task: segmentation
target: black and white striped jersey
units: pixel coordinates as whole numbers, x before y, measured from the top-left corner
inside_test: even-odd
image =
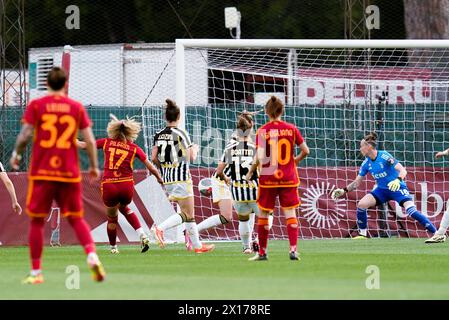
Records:
[[[0,161],[0,172],[6,172],[6,171],[2,163]]]
[[[228,143],[225,147],[225,150],[230,146],[237,142],[238,142],[238,138],[235,136],[231,136],[231,137]],[[231,177],[230,169],[231,170],[229,163],[225,168],[223,172],[224,175],[228,177]],[[216,169],[212,175],[212,179],[213,178],[217,179],[221,181],[222,180],[221,178],[217,176],[217,172]],[[223,157],[224,156],[222,156],[221,161]],[[224,162],[223,160],[222,162]]]
[[[245,178],[253,162],[254,157],[256,153],[256,147],[253,143],[245,141],[234,141],[225,148],[221,161],[222,162],[227,164],[228,174],[231,180],[231,191],[234,201],[254,201],[257,199],[258,177],[257,171],[254,172],[250,181],[246,181]]]
[[[154,137],[153,147],[154,146],[158,147],[158,159],[161,165],[160,169],[162,178],[166,184],[171,183],[183,182],[192,180],[187,159],[187,151],[192,145],[191,139],[186,131],[176,127],[165,127],[165,128],[157,132]]]

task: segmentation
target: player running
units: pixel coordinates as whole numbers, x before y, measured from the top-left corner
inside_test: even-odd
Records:
[[[110,115],[111,119],[107,127],[108,138],[98,139],[96,142],[97,149],[102,149],[104,153],[104,173],[102,178],[101,187],[102,199],[107,211],[107,232],[111,249],[111,253],[115,254],[119,253],[116,242],[117,234],[118,216],[118,212],[122,213],[128,222],[135,230],[139,235],[141,243],[141,253],[146,252],[149,248],[149,239],[142,227],[137,216],[128,206],[132,200],[134,192],[133,167],[136,156],[156,178],[159,183],[164,183],[158,171],[149,161],[143,150],[133,142],[138,138],[141,128],[141,124],[133,119],[119,120],[114,115]],[[78,145],[81,149],[87,147],[84,142],[78,141]]]
[[[257,198],[258,178],[258,173],[256,169],[249,180],[246,180],[246,176],[251,166],[256,153],[256,146],[251,141],[251,136],[253,125],[253,117],[248,113],[242,113],[237,120],[237,135],[226,147],[217,168],[216,175],[227,182],[230,186],[234,207],[238,215],[239,225],[239,233],[243,246],[243,253],[248,254],[252,253],[251,242],[251,238],[254,226],[255,215],[259,215],[259,210],[256,202]],[[257,245],[253,244],[253,248],[258,249]]]
[[[449,210],[446,210],[444,214],[440,223],[440,227],[439,228],[433,236],[425,241],[425,243],[442,243],[446,241],[446,232],[449,226]],[[449,155],[449,149],[446,149],[446,150],[439,152],[436,153],[435,158],[438,159]]]
[[[259,129],[256,135],[257,156],[246,177],[249,182],[257,167],[260,167],[259,185],[257,201],[260,211],[258,222],[259,253],[248,260],[256,261],[267,260],[267,248],[269,229],[268,217],[274,210],[276,199],[279,195],[280,206],[286,218],[287,230],[290,246],[289,256],[291,260],[299,260],[297,252],[298,228],[298,221],[296,215],[296,209],[300,204],[298,191],[299,179],[296,165],[309,155],[310,151],[300,132],[295,125],[282,121],[281,118],[284,111],[284,105],[281,100],[273,95],[265,104],[265,112],[268,116],[270,121]],[[302,150],[298,156],[294,156],[295,144]]]
[[[96,249],[88,226],[83,217],[84,213],[81,192],[81,179],[76,142],[77,133],[79,128],[84,138],[89,160],[89,177],[96,180],[99,176],[98,161],[95,146],[95,141],[91,126],[91,122],[82,104],[65,96],[65,85],[67,77],[65,71],[59,67],[55,67],[49,72],[47,77],[48,95],[31,101],[25,111],[23,118],[23,125],[15,146],[10,162],[14,170],[18,170],[20,161],[27,144],[34,133],[31,160],[28,179],[29,184],[26,205],[26,211],[31,219],[29,234],[29,243],[32,268],[29,276],[24,279],[23,284],[38,284],[44,281],[41,269],[41,260],[43,248],[45,218],[49,213],[53,200],[57,202],[63,216],[67,217],[69,223],[74,230],[87,256],[87,263],[95,281],[103,281],[105,277],[104,269],[96,253]]]
[[[221,214],[216,214],[209,217],[204,220],[198,224],[198,232],[200,233],[211,228],[215,228],[215,227],[228,224],[232,219],[232,197],[230,189],[227,183],[226,177],[229,172],[229,167],[224,168],[225,174],[219,176],[216,169],[211,178],[212,188],[212,202],[218,206]],[[232,136],[229,143],[231,144],[236,141],[236,137]]]
[[[239,117],[237,121],[237,130],[236,134],[232,136],[229,142],[226,146],[217,168],[212,177],[212,198],[214,203],[217,203],[220,209],[220,214],[214,215],[202,221],[198,226],[199,232],[222,225],[228,224],[232,219],[232,205],[236,209],[239,219],[239,231],[243,244],[243,253],[252,253],[252,248],[250,247],[251,237],[254,227],[255,214],[259,212],[256,204],[258,177],[257,171],[254,175],[255,183],[247,183],[245,177],[252,163],[255,153],[252,149],[251,139],[250,135],[252,131],[253,123],[253,118],[249,112],[244,112]],[[258,248],[257,241],[251,244],[253,248]],[[247,156],[250,152],[253,156]]]
[[[192,243],[195,253],[204,253],[214,250],[214,244],[202,244],[199,238],[198,227],[195,221],[194,214],[194,197],[192,185],[192,180],[189,167],[189,163],[196,158],[198,151],[198,146],[192,143],[187,132],[178,127],[180,116],[180,108],[171,100],[167,98],[165,116],[168,125],[154,135],[154,142],[152,152],[152,161],[157,165],[161,172],[163,179],[165,188],[169,195],[169,199],[178,203],[181,209],[181,213],[173,215],[164,221],[159,225],[153,225],[151,230],[161,247],[165,247],[163,234],[165,230],[175,227],[185,222],[186,231]]]
[[[419,222],[427,230],[433,234],[436,230],[435,226],[430,222],[428,218],[418,211],[415,205],[404,180],[407,174],[406,169],[391,155],[387,151],[377,150],[377,134],[374,132],[365,136],[360,143],[360,151],[366,159],[363,162],[356,179],[346,187],[342,189],[337,189],[332,192],[331,197],[336,199],[342,196],[346,193],[355,190],[360,184],[368,172],[372,175],[376,182],[374,189],[360,200],[357,205],[357,223],[359,230],[359,235],[353,239],[366,239],[367,235],[367,209],[376,205],[380,205],[392,200],[396,201],[400,206],[404,207],[408,215]]]

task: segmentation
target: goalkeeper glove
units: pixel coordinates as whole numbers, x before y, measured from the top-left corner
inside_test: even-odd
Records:
[[[389,182],[387,186],[388,186],[389,190],[395,192],[399,190],[400,188],[400,184],[401,182],[400,178],[398,178],[394,180],[390,182]]]
[[[345,188],[343,189],[336,189],[332,192],[331,197],[331,198],[335,200],[340,197],[344,195],[347,191],[347,189]]]

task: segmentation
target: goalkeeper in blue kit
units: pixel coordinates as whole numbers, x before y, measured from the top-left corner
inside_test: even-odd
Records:
[[[367,209],[377,205],[383,204],[391,200],[396,201],[401,206],[405,208],[407,215],[418,221],[426,230],[433,234],[436,232],[436,228],[427,217],[417,210],[415,205],[404,180],[407,172],[403,166],[392,156],[387,151],[377,150],[377,133],[371,133],[364,137],[360,144],[360,151],[366,159],[363,162],[356,179],[346,187],[342,189],[337,189],[332,192],[332,198],[336,199],[342,196],[346,193],[354,190],[359,186],[368,172],[372,175],[376,182],[374,189],[360,200],[357,205],[357,223],[359,230],[359,235],[354,238],[363,239],[367,237]]]

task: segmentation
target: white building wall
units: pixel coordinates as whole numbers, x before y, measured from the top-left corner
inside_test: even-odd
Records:
[[[176,71],[173,44],[149,44],[123,45],[75,46],[71,53],[71,62],[69,92],[69,96],[82,102],[86,105],[105,106],[141,106],[147,97],[146,105],[163,105],[166,98],[176,99]],[[186,51],[186,104],[191,105],[206,105],[208,99],[207,56],[205,52],[193,51]],[[53,57],[55,66],[61,66],[63,47],[47,48],[30,49],[29,58],[30,63],[36,62],[41,58]],[[43,95],[47,92],[34,89],[30,89],[30,97],[35,98]]]

